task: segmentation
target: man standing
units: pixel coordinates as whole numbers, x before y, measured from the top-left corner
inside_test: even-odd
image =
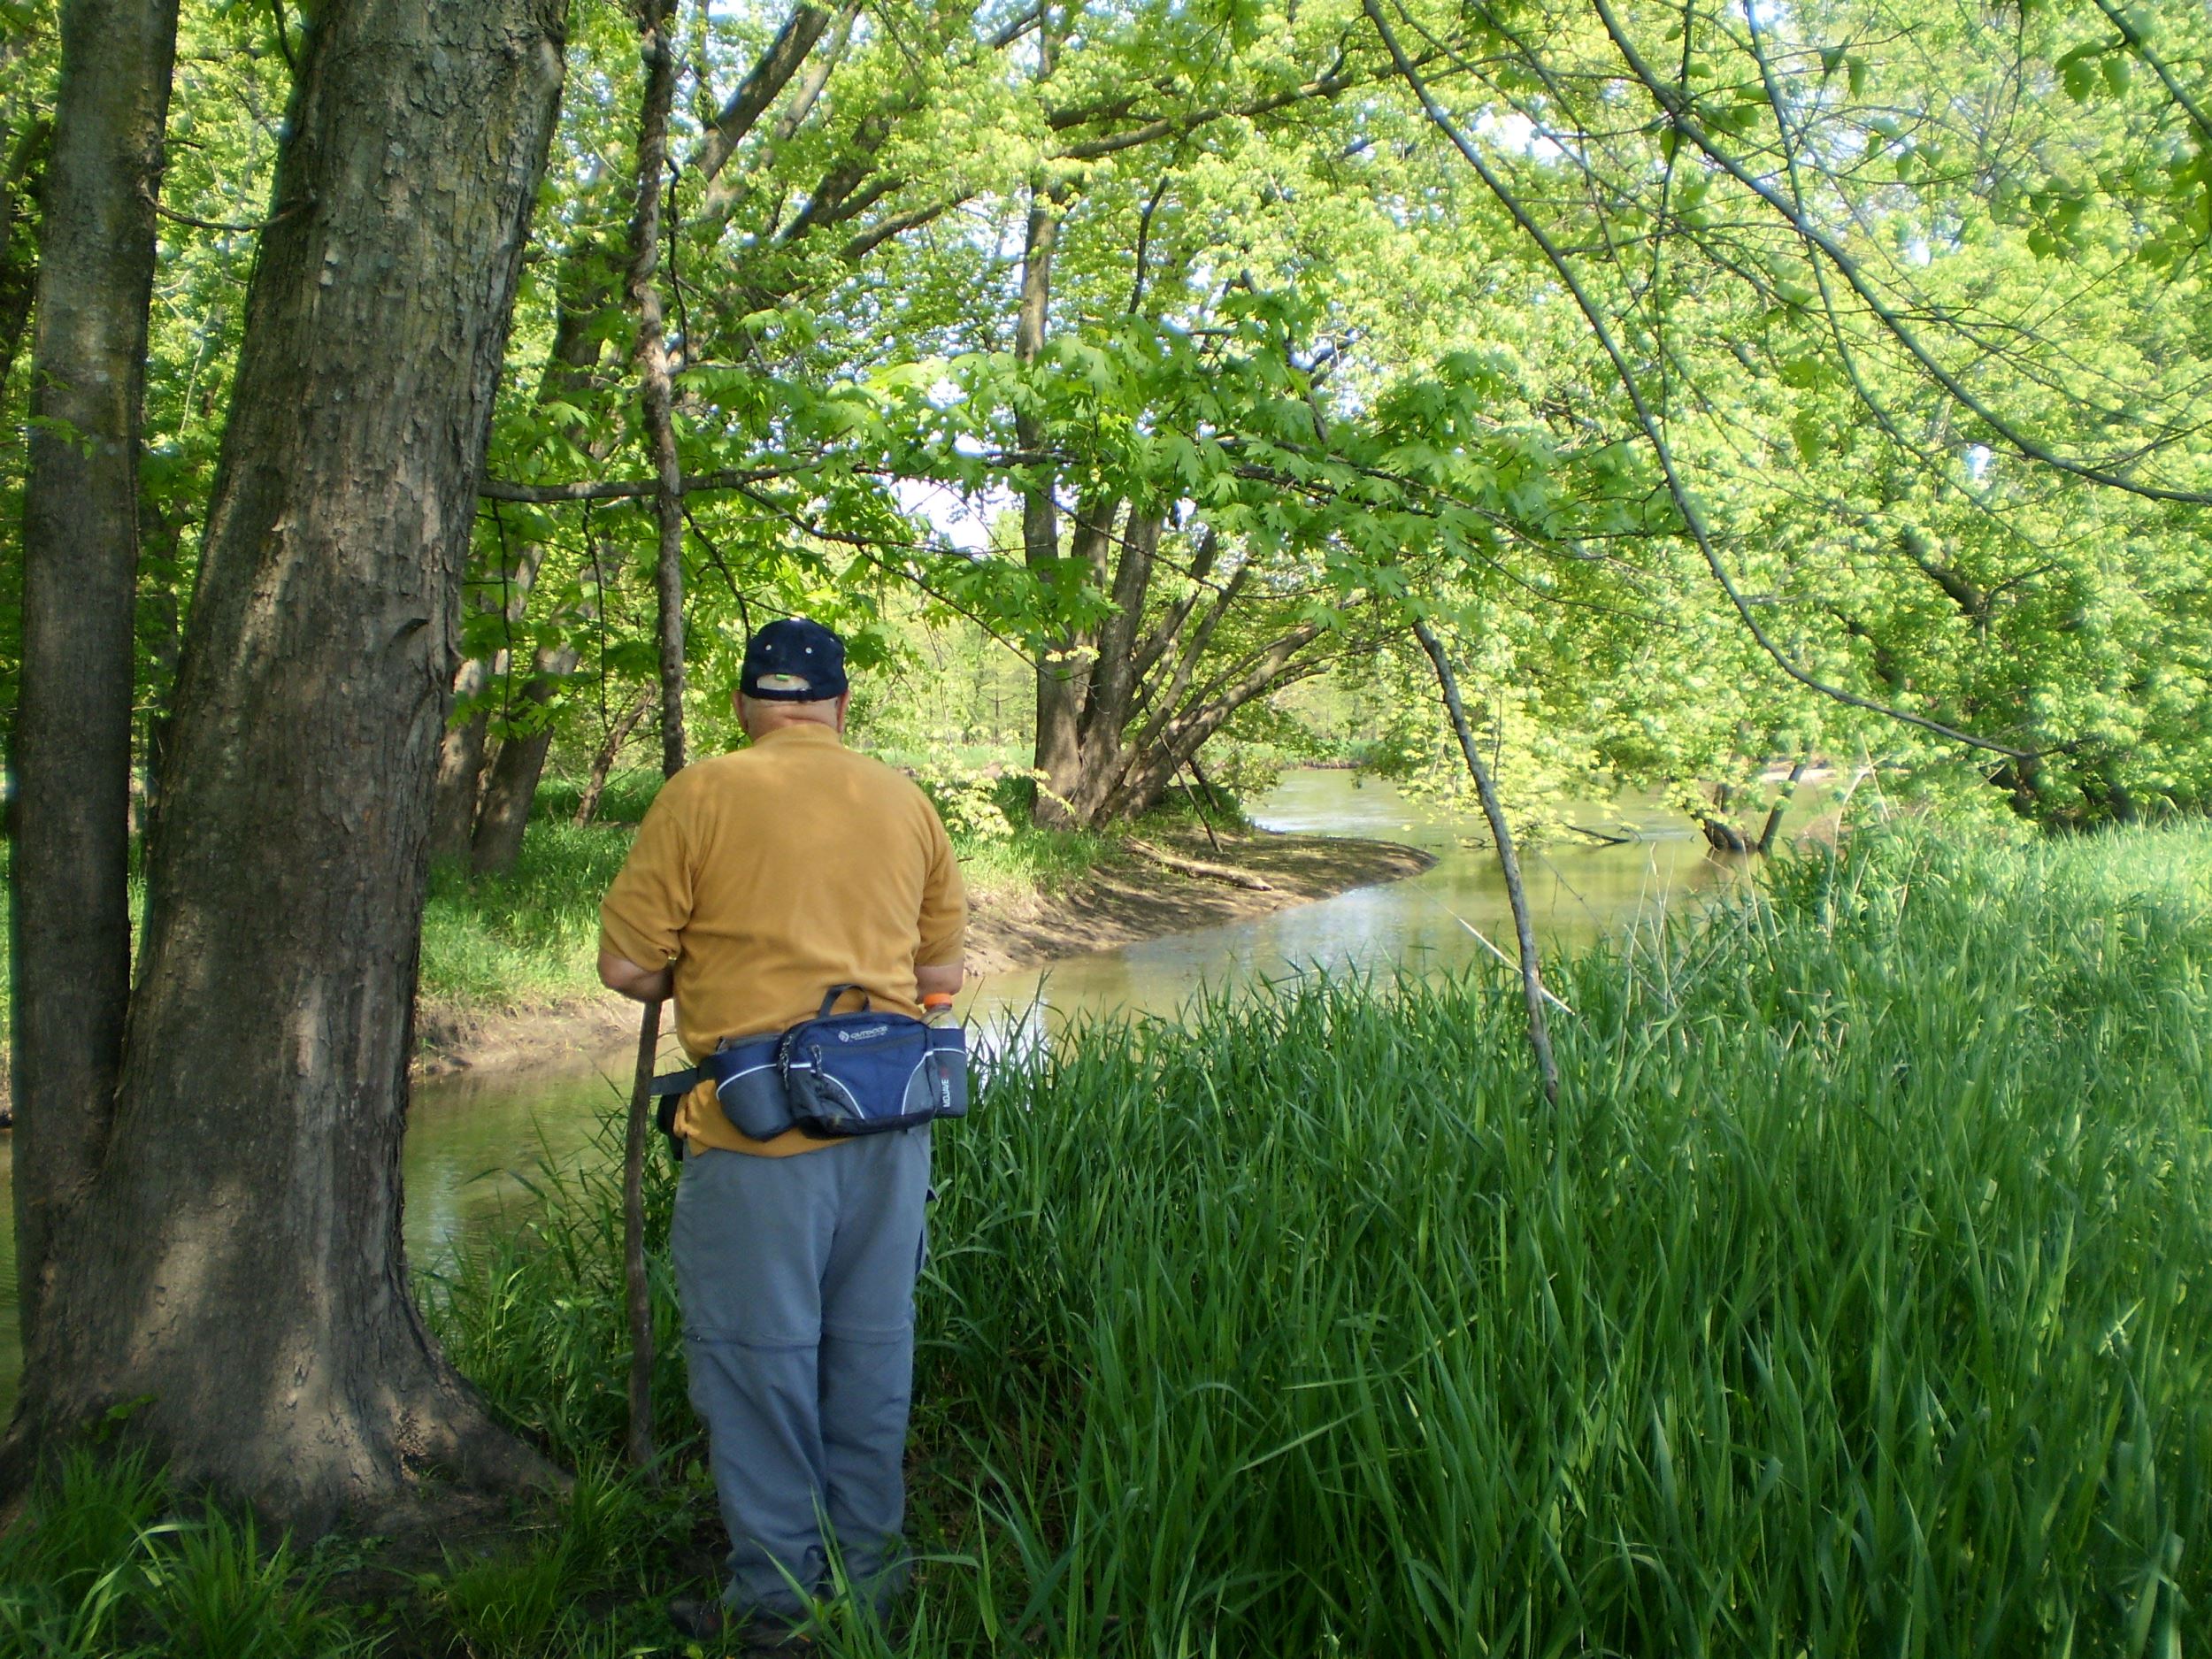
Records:
[[[708,1425],[711,1469],[732,1546],[729,1582],[720,1604],[680,1601],[670,1611],[686,1635],[705,1638],[742,1624],[752,1647],[797,1645],[809,1597],[827,1587],[833,1545],[850,1581],[886,1609],[902,1584],[902,1460],[911,1386],[914,1286],[923,1252],[930,1148],[927,1125],[844,1140],[811,1140],[796,1130],[755,1141],[733,1128],[706,1080],[681,1101],[676,1128],[687,1140],[672,1237],[693,1403]],[[856,985],[876,1008],[916,1016],[949,1002],[960,985],[965,896],[946,833],[925,795],[904,776],[841,745],[849,692],[841,641],[818,623],[792,618],[754,634],[744,657],[736,709],[751,746],[688,767],[664,785],[603,905],[599,974],[607,987],[642,1002],[674,994],[679,1038],[693,1056],[814,1017],[830,987]]]

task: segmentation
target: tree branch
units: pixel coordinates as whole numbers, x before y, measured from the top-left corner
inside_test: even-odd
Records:
[[[1525,207],[1441,109],[1383,16],[1378,0],[1363,0],[1363,9],[1379,32],[1397,67],[1432,121],[1456,148],[1523,232],[1538,246],[1574,299],[1613,366],[1642,433],[1656,457],[1671,499],[1715,578],[1755,641],[1789,678],[1837,702],[1907,724],[1957,742],[2023,760],[2042,751],[2022,750],[1859,695],[1820,680],[1796,664],[1766,633],[1720,558],[1703,517],[1678,468],[1672,450],[1612,330],[1571,265]],[[1594,0],[1603,12],[1605,0]]]

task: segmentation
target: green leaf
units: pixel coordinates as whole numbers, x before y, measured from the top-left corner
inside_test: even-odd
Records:
[[[2108,88],[2115,96],[2123,95],[2129,89],[2131,78],[2131,60],[2123,52],[2116,51],[2106,54],[2101,61],[2104,80]]]

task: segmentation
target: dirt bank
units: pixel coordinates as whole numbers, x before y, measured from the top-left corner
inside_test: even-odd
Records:
[[[1410,847],[1382,841],[1257,833],[1222,837],[1218,851],[1196,832],[1186,836],[1157,836],[1149,843],[1172,857],[1225,866],[1268,883],[1266,891],[1173,870],[1132,852],[1122,852],[1079,881],[1056,893],[977,891],[972,896],[966,960],[972,973],[1002,972],[1256,915],[1419,873],[1433,864],[1432,856]],[[426,1004],[418,1009],[417,1077],[434,1077],[472,1067],[508,1067],[563,1063],[579,1055],[601,1055],[637,1033],[637,1006],[606,994],[505,1011]]]

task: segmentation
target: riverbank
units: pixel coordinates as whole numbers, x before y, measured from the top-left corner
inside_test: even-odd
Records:
[[[1032,863],[981,857],[972,860],[967,963],[972,974],[999,973],[1251,917],[1420,873],[1434,864],[1432,856],[1418,849],[1384,841],[1242,831],[1210,839],[1195,826],[1149,826],[1137,842],[1178,862],[1217,867],[1264,887],[1172,867],[1111,839],[1092,838],[1086,868],[1039,873]],[[426,929],[426,988],[417,1008],[416,1076],[436,1077],[464,1070],[559,1064],[607,1050],[636,1035],[637,1009],[588,983],[594,943],[581,937],[565,941],[573,954],[564,984],[557,968],[502,987],[497,977],[461,976],[442,957],[462,955],[458,918],[441,929],[438,899]],[[450,909],[459,895],[441,895]]]

